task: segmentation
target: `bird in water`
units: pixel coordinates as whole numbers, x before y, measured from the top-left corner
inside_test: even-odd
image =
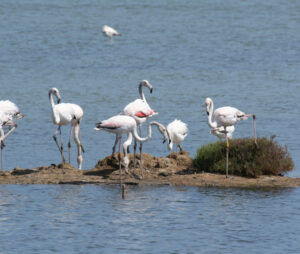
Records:
[[[20,119],[24,117],[24,116],[19,110],[18,106],[14,103],[8,100],[1,100],[0,103],[0,132],[1,152],[1,167],[2,171],[4,169],[3,162],[3,150],[5,146],[4,140],[17,128],[17,124],[14,123],[15,121]],[[9,128],[9,130],[6,134],[4,131],[5,126]]]
[[[178,147],[179,148],[181,153],[182,149],[181,143],[183,142],[187,135],[188,131],[187,124],[184,123],[180,120],[175,119],[175,120],[167,125],[167,130],[170,137],[171,142],[168,143],[168,148],[171,152],[174,142],[177,146],[176,147],[176,152]],[[165,139],[164,142],[166,141]]]
[[[155,121],[151,121],[148,125],[148,136],[143,138],[138,135],[137,130],[137,124],[134,118],[130,116],[124,115],[117,115],[105,120],[104,120],[96,124],[95,130],[103,130],[108,132],[113,133],[120,137],[119,142],[119,166],[121,171],[121,158],[120,156],[122,139],[122,135],[125,134],[127,135],[127,139],[123,145],[124,159],[124,163],[125,169],[128,173],[129,160],[127,154],[127,150],[128,146],[132,143],[132,139],[133,137],[139,142],[143,143],[149,140],[152,136],[152,125],[155,125],[166,140],[170,141],[170,138],[166,129],[163,125]],[[143,179],[143,172],[141,169],[141,176]]]
[[[112,40],[112,37],[115,36],[120,36],[121,34],[113,28],[106,25],[105,24],[102,28],[102,33],[111,40]]]
[[[61,130],[61,126],[71,124],[68,146],[69,164],[70,162],[70,158],[71,138],[74,130],[74,140],[77,145],[77,158],[78,168],[82,170],[82,160],[83,162],[82,153],[84,149],[81,143],[80,134],[80,123],[82,119],[83,115],[83,110],[79,105],[70,103],[60,103],[61,99],[61,96],[58,89],[54,87],[50,89],[48,94],[52,110],[52,119],[54,124],[59,126],[53,136],[53,138],[60,152],[62,159],[62,163],[65,163],[65,158],[63,152],[63,144]],[[59,132],[60,136],[60,141],[61,145],[59,145],[56,136]],[[53,95],[57,98],[57,104],[54,103]]]
[[[229,143],[229,139],[228,134],[231,133],[230,134],[232,138],[232,134],[234,130],[230,132],[229,131],[228,129],[232,129],[233,126],[239,122],[239,121],[249,119],[247,118],[252,117],[253,119],[254,141],[257,146],[256,135],[256,115],[254,114],[247,114],[233,107],[227,106],[216,109],[214,113],[213,112],[214,106],[213,102],[211,98],[206,98],[205,102],[206,106],[206,109],[208,117],[208,122],[209,126],[213,129],[212,132],[224,133],[225,134],[226,144],[227,149],[226,150],[226,177],[228,177],[228,165]],[[212,122],[212,115],[214,115],[214,122]]]

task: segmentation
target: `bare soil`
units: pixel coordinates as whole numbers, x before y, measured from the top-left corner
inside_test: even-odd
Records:
[[[139,166],[139,156],[136,167],[133,166],[133,156],[129,154],[130,162],[129,166],[130,170],[127,174],[122,166],[122,183],[126,184],[147,185],[166,185],[210,187],[228,187],[245,188],[268,187],[293,187],[300,186],[300,178],[294,178],[278,176],[262,176],[258,178],[247,178],[235,176],[231,176],[227,178],[223,175],[199,172],[192,165],[193,160],[186,151],[179,153],[172,153],[166,157],[153,157],[148,154],[143,154],[143,179],[141,179],[141,174]],[[120,177],[119,164],[117,159],[108,156],[102,160],[99,160],[97,164],[93,169],[87,170],[79,170],[70,165],[71,164],[43,166],[32,169],[26,169],[16,168],[10,171],[0,172],[0,184],[120,184]]]

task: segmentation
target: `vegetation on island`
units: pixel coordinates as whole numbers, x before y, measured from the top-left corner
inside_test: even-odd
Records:
[[[255,145],[254,140],[251,138],[236,139],[230,140],[229,161],[229,174],[247,177],[257,177],[261,175],[282,175],[285,173],[294,169],[294,163],[287,149],[287,146],[283,147],[278,144],[272,137],[269,139],[264,137],[257,139],[257,145]],[[193,163],[199,173],[201,171],[213,173],[225,174],[226,160],[226,141],[219,141],[217,142],[208,144],[199,148],[196,155]]]

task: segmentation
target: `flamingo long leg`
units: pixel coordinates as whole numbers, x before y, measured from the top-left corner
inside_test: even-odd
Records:
[[[142,155],[142,151],[143,143],[140,142],[140,166],[141,176],[143,179],[143,170]],[[139,133],[141,137],[141,124],[139,127]]]
[[[72,125],[71,124],[70,133],[68,145],[68,151],[69,163],[70,165],[70,161],[71,153],[70,155],[71,151],[70,153],[71,147],[71,139],[74,126]]]
[[[119,168],[120,180],[120,184],[122,187],[122,178],[121,163],[121,150],[122,136],[120,137],[119,148],[119,153],[118,157],[119,161]]]
[[[253,114],[253,123],[254,135],[254,139],[256,146],[257,144],[256,129],[256,116],[257,115]]]
[[[3,150],[5,145],[3,141],[8,137],[8,135],[12,133],[17,127],[16,123],[13,128],[9,130],[5,135],[2,127],[0,130],[1,138],[0,137],[1,145],[1,167],[2,171],[4,170],[3,157]]]
[[[116,146],[120,140],[121,137],[120,136],[116,134],[116,138],[114,144],[112,148],[112,158],[114,158],[114,155]]]
[[[135,168],[136,166],[136,154],[137,142],[135,138],[134,140],[134,157],[133,162]]]
[[[224,127],[225,131],[226,145],[226,178],[228,178],[228,164],[229,150],[229,142],[227,134],[226,126]]]
[[[54,134],[53,137],[53,138],[56,143],[57,146],[61,154],[63,164],[64,162],[65,164],[65,158],[63,154],[63,147],[61,146],[59,146],[56,136],[58,133],[61,133],[60,127],[61,129],[60,125]]]
[[[77,145],[77,152],[78,150],[77,156],[78,168],[81,169],[82,169],[82,160],[83,162],[82,153],[82,146],[79,138],[80,130],[80,124],[78,123],[77,122],[74,126],[74,140]]]
[[[4,133],[2,126],[0,130],[1,138],[1,170],[3,171],[4,170],[3,159],[3,150],[4,146],[5,146],[3,141]]]

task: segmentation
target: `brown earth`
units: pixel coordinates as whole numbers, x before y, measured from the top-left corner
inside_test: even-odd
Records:
[[[207,187],[231,187],[244,188],[267,187],[293,187],[300,186],[300,178],[294,178],[278,176],[262,176],[258,178],[247,178],[235,176],[231,176],[227,178],[223,175],[200,172],[196,171],[192,164],[193,159],[190,157],[188,152],[184,151],[180,153],[173,153],[165,157],[153,157],[148,154],[143,154],[143,161],[144,169],[143,173],[144,177],[141,179],[141,174],[137,159],[137,166],[133,169],[132,155],[129,155],[130,160],[129,173],[124,172],[126,171],[122,167],[122,183],[126,184],[147,185],[177,185]],[[53,164],[48,167],[43,166],[32,169],[24,169],[18,168],[0,173],[0,184],[120,184],[119,165],[117,160],[110,156],[98,161],[94,169],[86,170],[79,170],[68,164],[61,164],[57,166]]]

